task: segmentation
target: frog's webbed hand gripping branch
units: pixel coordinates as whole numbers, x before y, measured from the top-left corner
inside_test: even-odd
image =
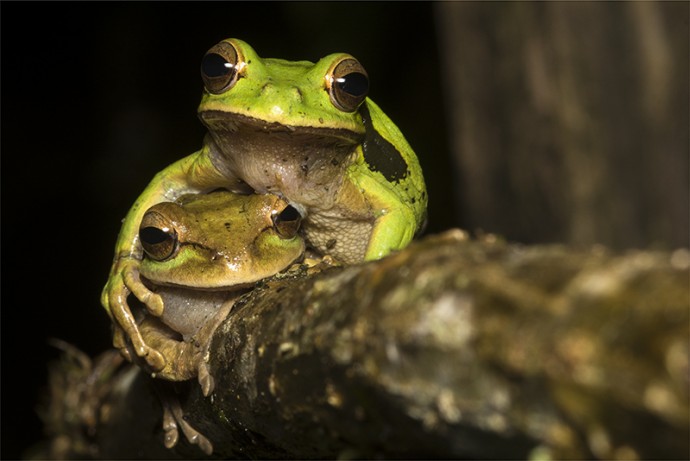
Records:
[[[110,275],[101,295],[101,302],[114,323],[113,344],[130,360],[132,359],[126,347],[126,342],[130,341],[137,356],[142,357],[155,372],[165,367],[165,360],[159,352],[146,344],[140,332],[133,314],[127,302],[127,297],[131,293],[146,306],[149,313],[158,317],[163,314],[164,306],[161,297],[151,291],[142,283],[139,273],[139,267],[143,254],[138,232],[141,219],[148,208],[162,201],[173,201],[185,193],[202,192],[225,185],[229,181],[218,172],[209,159],[207,150],[203,149],[178,161],[158,173],[133,205],[125,219],[116,244],[115,256]]]

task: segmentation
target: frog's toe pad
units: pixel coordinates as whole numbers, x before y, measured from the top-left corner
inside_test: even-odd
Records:
[[[179,437],[179,433],[176,425],[174,428],[170,428],[165,431],[164,442],[165,447],[169,449],[173,448],[177,444]]]
[[[176,418],[180,427],[186,438],[190,443],[196,445],[207,455],[211,455],[213,452],[213,446],[211,442],[205,436],[195,429],[188,423],[184,420],[182,414],[180,418]]]
[[[154,349],[146,346],[145,353],[145,358],[146,362],[153,371],[156,372],[163,370],[166,364],[166,360],[161,353]]]
[[[170,449],[174,447],[177,443],[179,438],[179,433],[177,423],[171,411],[168,406],[164,404],[163,407],[163,418],[164,440],[164,444],[166,448]]]

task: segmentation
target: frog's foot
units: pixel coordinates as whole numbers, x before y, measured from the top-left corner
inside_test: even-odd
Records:
[[[118,320],[118,324],[114,325],[113,338],[113,344],[128,361],[133,362],[134,356],[132,353],[133,348],[135,355],[144,359],[153,372],[161,371],[165,366],[166,361],[162,354],[155,349],[147,345],[143,339],[139,329],[128,307],[126,313],[116,309],[113,310],[114,317]],[[130,340],[131,344],[126,341],[127,336]],[[120,322],[123,318],[124,324]]]
[[[179,438],[179,432],[178,428],[181,429],[186,438],[191,444],[196,445],[207,455],[213,454],[213,445],[205,436],[191,426],[184,418],[184,414],[178,399],[167,392],[165,396],[161,396],[161,400],[163,405],[163,427],[165,434],[164,445],[171,450],[177,443]]]
[[[322,256],[313,252],[308,252],[302,260],[291,265],[284,272],[287,274],[296,274],[305,273],[308,275],[312,275],[320,272],[328,268],[341,266],[341,264],[329,255]]]
[[[137,356],[143,358],[154,373],[161,370],[166,366],[166,360],[160,352],[146,344],[136,323],[128,308],[124,312],[114,308],[113,312],[114,316],[117,319],[120,326],[115,326],[113,337],[113,345],[120,350],[121,354],[131,362],[133,361],[132,348]],[[131,345],[126,341],[126,337],[130,339]]]

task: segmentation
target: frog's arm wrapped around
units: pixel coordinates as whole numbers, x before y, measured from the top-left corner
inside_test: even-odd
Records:
[[[129,211],[123,223],[116,246],[116,253],[108,281],[102,292],[101,302],[113,321],[114,325],[114,346],[122,351],[127,358],[131,361],[126,339],[130,341],[137,356],[143,357],[154,370],[162,370],[166,362],[160,353],[146,344],[141,336],[134,317],[127,303],[127,296],[131,293],[146,306],[150,313],[156,316],[162,315],[164,308],[162,298],[148,289],[140,280],[139,269],[143,255],[143,251],[138,232],[143,215],[151,205],[165,201],[173,201],[185,194],[210,190],[223,184],[222,176],[213,174],[215,170],[203,153],[198,152],[176,162],[157,174]]]

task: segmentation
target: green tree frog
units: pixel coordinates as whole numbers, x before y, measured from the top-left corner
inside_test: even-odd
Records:
[[[145,253],[140,266],[140,275],[146,286],[164,300],[165,309],[160,317],[153,316],[144,309],[137,317],[139,330],[145,342],[164,358],[164,366],[155,372],[156,377],[174,381],[184,381],[197,377],[205,397],[212,392],[214,384],[207,362],[208,350],[213,333],[230,312],[235,300],[257,281],[273,275],[287,268],[303,256],[305,249],[304,240],[298,233],[302,218],[297,210],[280,197],[269,194],[238,195],[227,191],[218,191],[207,194],[182,195],[176,202],[165,202],[154,205],[144,213],[138,234]],[[185,421],[177,398],[168,394],[161,395],[164,411],[165,445],[171,448],[177,442],[179,425],[187,438],[209,454],[212,450],[212,443]],[[123,354],[150,371],[150,366],[131,353],[131,344],[120,338]]]
[[[302,218],[297,210],[280,197],[270,194],[239,195],[226,191],[217,191],[207,194],[190,194],[182,196],[175,202],[164,202],[154,205],[145,212],[139,230],[139,237],[145,253],[140,265],[141,280],[152,292],[163,298],[166,307],[161,316],[152,316],[146,311],[140,326],[140,331],[146,342],[155,347],[165,360],[164,367],[151,370],[164,379],[180,381],[190,379],[198,374],[204,395],[208,395],[212,389],[212,381],[201,360],[211,334],[230,310],[222,310],[254,283],[282,271],[304,255],[305,247],[304,240],[298,233]],[[124,355],[132,359],[131,344],[121,337],[120,346]]]
[[[303,216],[302,231],[309,247],[346,264],[377,259],[406,246],[421,229],[425,218],[427,198],[424,180],[417,157],[399,130],[368,96],[369,80],[364,68],[352,55],[341,53],[326,56],[315,63],[262,58],[245,42],[228,38],[213,46],[202,59],[200,70],[205,89],[197,113],[208,131],[200,150],[174,163],[157,174],[132,207],[126,217],[116,244],[115,256],[109,279],[103,291],[102,303],[116,325],[132,343],[136,355],[144,357],[153,369],[162,369],[164,359],[143,340],[126,300],[130,292],[146,305],[152,315],[161,316],[165,308],[161,297],[147,289],[140,279],[142,248],[137,230],[146,209],[160,201],[173,201],[182,194],[205,192],[219,187],[240,193],[271,193],[281,196]]]

